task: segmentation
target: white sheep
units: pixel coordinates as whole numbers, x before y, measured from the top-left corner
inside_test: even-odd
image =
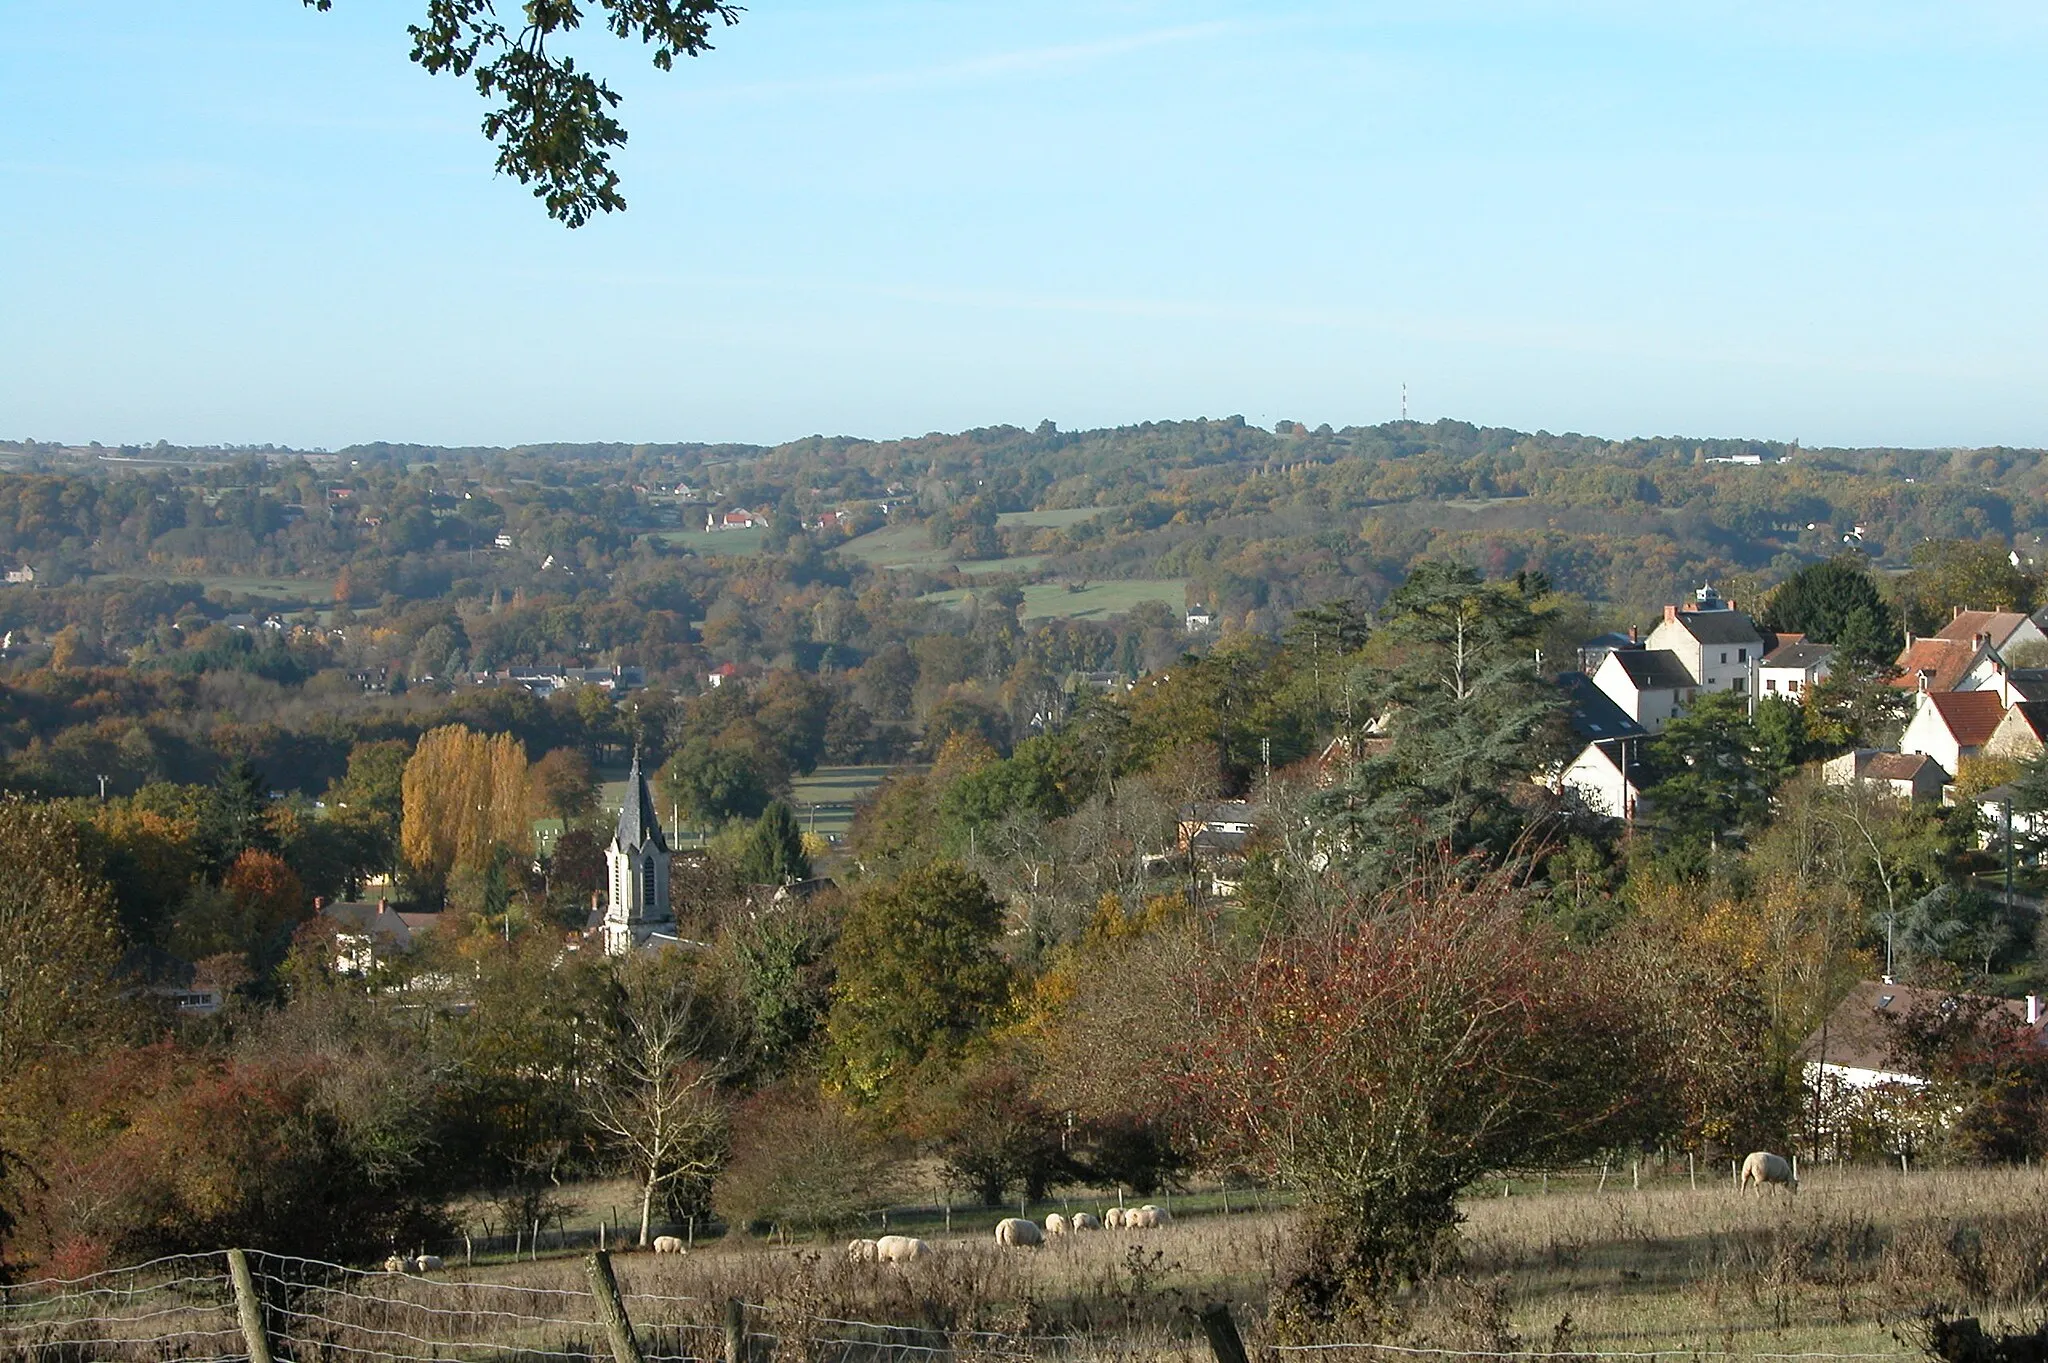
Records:
[[[1109,1208],[1105,1211],[1102,1220],[1104,1226],[1109,1229],[1122,1229],[1126,1223],[1127,1210],[1121,1206]]]
[[[926,1257],[932,1253],[932,1248],[926,1241],[913,1237],[897,1235],[882,1236],[875,1242],[878,1259],[883,1262],[899,1263],[912,1261]]]
[[[1044,1223],[1044,1232],[1047,1237],[1062,1236],[1068,1233],[1070,1228],[1068,1219],[1060,1213],[1051,1213],[1046,1216]]]
[[[444,1266],[444,1260],[439,1256],[421,1253],[414,1261],[415,1269],[422,1273],[441,1270]]]
[[[1095,1231],[1103,1228],[1103,1223],[1095,1215],[1083,1212],[1074,1214],[1069,1221],[1070,1229],[1076,1232],[1087,1231]]]
[[[1044,1236],[1037,1224],[1024,1218],[1010,1217],[1000,1221],[995,1228],[995,1240],[998,1245],[1009,1246],[1037,1246],[1043,1244]]]
[[[877,1240],[870,1238],[858,1238],[849,1242],[846,1253],[850,1263],[872,1263],[877,1261],[879,1256]]]
[[[1746,1189],[1753,1185],[1760,1190],[1767,1184],[1777,1184],[1796,1191],[1797,1185],[1790,1162],[1784,1157],[1767,1151],[1757,1151],[1749,1154],[1742,1162],[1740,1177],[1741,1186]]]
[[[655,1237],[652,1243],[653,1252],[658,1255],[672,1254],[680,1255],[685,1253],[685,1244],[682,1238],[669,1235]]]
[[[411,1265],[411,1261],[401,1256],[393,1254],[384,1261],[383,1268],[386,1273],[403,1274]]]

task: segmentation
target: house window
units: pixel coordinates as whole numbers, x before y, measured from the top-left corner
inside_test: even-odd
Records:
[[[1744,663],[1748,662],[1747,655],[1747,649],[1746,648],[1738,648],[1737,653],[1737,661]]]
[[[1733,679],[1732,688],[1735,694],[1743,694],[1746,690],[1746,678],[1738,677]]]
[[[1801,684],[1798,679],[1792,679],[1787,681],[1787,689],[1795,693],[1799,691]]]
[[[1765,686],[1767,692],[1776,692],[1778,688],[1776,679],[1766,679]]]
[[[1725,665],[1728,661],[1728,654],[1724,649],[1720,654],[1720,662]]]

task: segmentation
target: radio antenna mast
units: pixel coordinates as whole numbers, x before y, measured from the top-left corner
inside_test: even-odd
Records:
[[[1401,385],[1400,418],[1405,423],[1408,418],[1408,389],[1405,380]]]

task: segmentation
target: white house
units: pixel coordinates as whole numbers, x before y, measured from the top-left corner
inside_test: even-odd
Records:
[[[1206,606],[1196,606],[1187,611],[1185,617],[1185,630],[1190,633],[1196,633],[1211,627],[1215,622],[1215,615]]]
[[[1782,635],[1777,646],[1765,655],[1758,665],[1758,694],[1764,696],[1776,695],[1801,701],[1815,685],[1829,677],[1834,650],[1831,646],[1808,642],[1800,635]]]
[[[2037,756],[2048,746],[2048,702],[2027,700],[2012,703],[1982,748],[1985,755],[2024,761]]]
[[[1673,651],[1656,648],[1626,648],[1609,652],[1593,675],[1592,684],[1607,696],[1623,713],[1650,734],[1660,733],[1692,700],[1699,687]]]
[[[1963,759],[1977,756],[1998,727],[2006,711],[1996,691],[1952,692],[1924,692],[1916,697],[1914,710],[1899,741],[1899,749],[1904,754],[1925,753],[1951,773],[1958,772]]]
[[[1558,683],[1570,702],[1567,721],[1585,746],[1554,775],[1554,790],[1574,792],[1589,811],[1625,821],[1636,817],[1641,794],[1640,775],[1640,749],[1649,732],[1581,672],[1567,672],[1559,675]]]
[[[33,585],[36,580],[36,573],[32,566],[25,564],[18,567],[5,570],[3,582],[10,585]]]
[[[1646,640],[1649,650],[1667,650],[1675,654],[1700,691],[1751,694],[1754,671],[1764,652],[1764,638],[1752,620],[1708,585],[1695,592],[1695,603],[1689,607],[1666,605],[1663,619]]]

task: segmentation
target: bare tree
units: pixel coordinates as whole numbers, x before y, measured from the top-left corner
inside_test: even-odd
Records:
[[[596,1076],[582,1091],[586,1116],[639,1179],[642,1188],[639,1245],[647,1246],[656,1195],[679,1181],[716,1174],[725,1150],[730,1113],[718,1084],[731,1070],[731,1048],[713,999],[700,986],[698,964],[676,951],[626,960],[619,970],[617,1002]]]

